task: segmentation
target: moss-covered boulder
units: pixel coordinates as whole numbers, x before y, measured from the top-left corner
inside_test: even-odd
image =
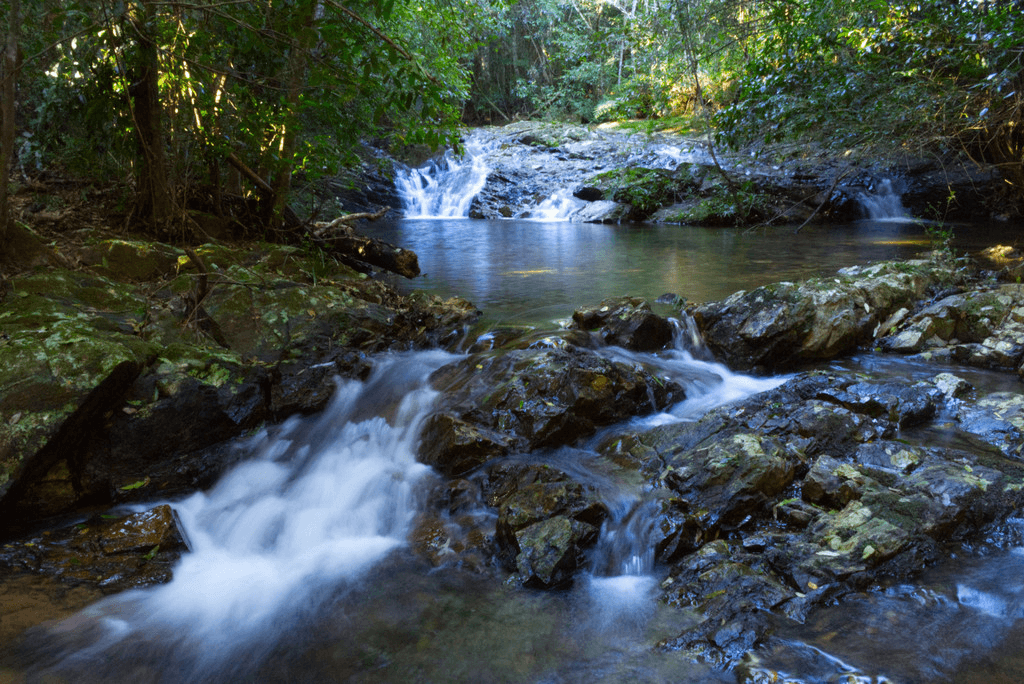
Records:
[[[694,307],[692,313],[710,349],[722,360],[737,367],[776,370],[790,368],[803,362],[832,358],[871,342],[890,326],[886,323],[899,309],[914,306],[930,287],[951,282],[960,276],[954,266],[946,262],[918,260],[907,262],[887,262],[864,268],[843,269],[834,278],[817,278],[797,283],[783,282],[739,292],[722,301]]]
[[[333,375],[363,377],[368,370],[367,354],[389,349],[455,344],[478,312],[466,302],[419,295],[405,296],[315,251],[279,245],[252,245],[242,248],[211,244],[195,247],[194,258],[177,247],[142,241],[105,240],[81,248],[78,258],[84,270],[55,269],[12,277],[0,311],[0,502],[5,524],[68,510],[83,504],[125,500],[201,485],[219,472],[204,451],[269,419],[321,409],[333,391]]]

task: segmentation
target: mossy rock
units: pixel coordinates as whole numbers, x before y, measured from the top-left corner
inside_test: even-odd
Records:
[[[183,264],[187,263],[187,258],[181,249],[155,242],[112,239],[101,241],[83,248],[79,255],[83,263],[91,267],[93,271],[118,280],[134,282],[157,280],[173,276]]]

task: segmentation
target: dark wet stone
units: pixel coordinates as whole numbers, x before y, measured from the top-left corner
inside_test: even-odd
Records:
[[[702,305],[693,309],[693,315],[708,345],[717,356],[731,365],[747,368],[785,369],[813,360],[826,359],[850,352],[873,339],[878,327],[900,308],[912,305],[922,297],[927,287],[945,274],[949,275],[950,267],[930,262],[919,261],[876,265],[868,268],[845,269],[835,278],[812,279],[799,284],[782,282],[735,294],[725,300]]]
[[[670,457],[661,479],[682,498],[686,501],[705,529],[714,529],[722,525],[736,525],[750,515],[763,512],[765,504],[792,482],[795,474],[795,459],[785,451],[783,445],[773,439],[747,433],[739,433],[726,436],[720,436],[691,450]]]
[[[610,361],[590,352],[555,349],[527,349],[498,354],[475,355],[437,371],[432,378],[433,385],[444,391],[437,414],[429,420],[427,436],[421,441],[421,458],[446,472],[461,473],[500,453],[569,444],[594,432],[597,427],[654,411],[682,398],[682,389],[673,382],[657,378],[643,368]]]
[[[596,542],[605,511],[594,493],[581,485],[570,481],[537,482],[519,488],[502,502],[498,514],[496,538],[503,557],[509,567],[513,567],[523,584],[548,588],[568,584],[577,569],[583,565],[584,552]]]
[[[665,319],[653,313],[648,302],[639,298],[623,298],[604,300],[599,306],[575,310],[573,317],[572,326],[583,330],[596,331],[605,343],[639,351],[654,351],[664,348],[672,341],[674,331],[670,323]]]
[[[851,501],[860,497],[861,487],[857,480],[863,478],[862,474],[851,466],[843,464],[828,455],[820,456],[802,481],[801,489],[803,498],[809,502],[833,509],[841,509]]]
[[[458,477],[468,473],[489,460],[508,453],[512,439],[503,433],[473,425],[448,414],[434,414],[428,420],[421,435],[421,444],[419,452],[419,460],[428,465],[434,466],[447,477]]]
[[[770,632],[772,623],[771,612],[795,597],[798,593],[783,583],[761,563],[757,555],[718,539],[707,544],[700,550],[673,567],[668,579],[663,584],[663,599],[672,605],[697,607],[704,615],[704,621],[675,637],[663,640],[657,645],[662,651],[681,651],[719,667],[726,667],[760,644]],[[773,545],[774,540],[764,539],[765,547]]]
[[[170,505],[162,505],[140,513],[96,515],[80,523],[51,529],[41,534],[11,540],[0,549],[0,562],[11,567],[27,569],[72,582],[85,582],[111,592],[169,581],[172,567],[186,547],[185,542]]]
[[[578,188],[573,192],[573,196],[579,199],[589,202],[597,201],[605,199],[605,194],[603,190],[597,187],[584,185]]]

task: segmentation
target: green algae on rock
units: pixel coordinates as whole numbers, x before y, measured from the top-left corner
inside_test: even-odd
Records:
[[[107,239],[81,249],[80,260],[89,270],[56,269],[13,277],[0,317],[0,502],[11,518],[54,514],[88,501],[100,502],[148,495],[169,487],[194,485],[195,474],[178,476],[169,464],[236,435],[293,406],[308,411],[323,405],[330,393],[331,377],[320,377],[310,394],[321,397],[316,402],[288,400],[276,388],[302,372],[306,367],[346,357],[346,349],[367,352],[455,343],[478,312],[467,302],[419,295],[405,297],[314,250],[264,244],[240,248],[209,244],[195,248],[204,266],[199,266],[180,249],[158,243]],[[145,491],[123,490],[124,485],[157,474]],[[361,373],[358,364],[336,363],[335,371]],[[160,427],[169,421],[179,421],[178,427]]]

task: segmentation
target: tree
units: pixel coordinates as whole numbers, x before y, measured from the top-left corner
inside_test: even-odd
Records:
[[[202,195],[201,206],[218,211],[230,176],[228,160],[246,171],[262,218],[272,227],[284,221],[293,175],[327,174],[354,160],[359,141],[386,137],[401,143],[439,144],[453,138],[469,83],[458,62],[466,50],[449,1],[300,0],[284,3],[262,0],[241,3],[210,0],[168,3],[155,0],[52,1],[42,0],[46,6],[33,17],[52,44],[40,50],[29,75],[33,136],[24,138],[25,164],[53,164],[86,168],[103,163],[132,170],[135,181],[134,218],[163,231],[188,226],[187,213]],[[450,23],[439,27],[437,14]]]
[[[13,156],[16,127],[15,116],[15,103],[18,68],[19,34],[21,21],[20,0],[12,0],[8,12],[8,25],[3,56],[3,66],[0,76],[2,80],[2,108],[0,108],[0,251],[5,246],[8,227],[8,223],[11,219],[8,198],[8,187]]]

